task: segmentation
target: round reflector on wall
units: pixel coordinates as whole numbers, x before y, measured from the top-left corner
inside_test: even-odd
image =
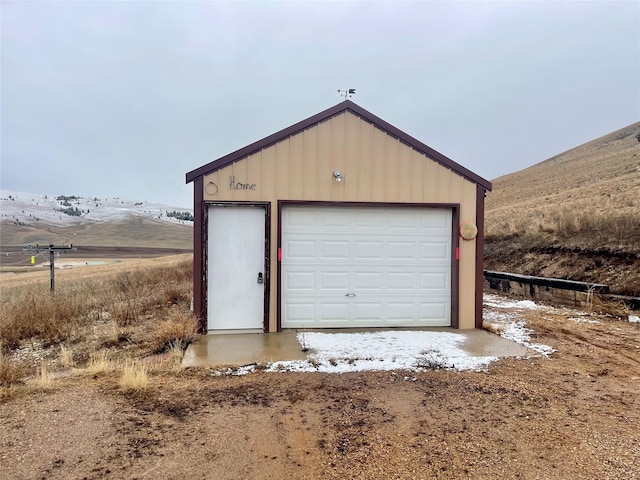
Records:
[[[478,230],[476,225],[470,222],[465,222],[460,227],[460,236],[465,240],[473,240],[477,236]]]

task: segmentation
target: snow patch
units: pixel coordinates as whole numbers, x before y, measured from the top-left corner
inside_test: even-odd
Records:
[[[302,332],[298,334],[298,343],[306,345],[309,351],[307,360],[283,361],[269,363],[264,370],[268,372],[308,372],[341,373],[364,371],[387,371],[396,370],[419,371],[438,369],[465,370],[481,371],[498,358],[494,356],[472,356],[460,347],[465,340],[463,336],[452,333],[424,331],[386,331],[385,332],[345,333]],[[256,365],[250,365],[215,373],[217,374],[242,375],[256,371]]]
[[[500,334],[502,337],[532,349],[544,356],[547,357],[556,350],[551,347],[543,344],[531,343],[531,336],[532,330],[526,327],[526,322],[523,320],[520,320],[507,324]]]
[[[568,321],[573,321],[577,323],[594,324],[600,324],[601,322],[583,317],[568,317]]]
[[[466,337],[454,333],[427,331],[393,331],[341,333],[298,332],[298,342],[308,348],[308,360],[302,360],[273,362],[260,367],[251,365],[214,372],[213,375],[244,375],[259,370],[270,372],[309,372],[342,373],[362,371],[421,371],[439,369],[482,371],[499,358],[494,356],[473,356],[461,347]],[[538,305],[530,301],[514,301],[493,295],[485,295],[485,306],[497,308],[501,311],[485,308],[484,313],[485,322],[491,326],[490,330],[504,338],[527,347],[546,357],[556,350],[548,346],[531,342],[532,330],[526,327],[526,322],[522,317],[522,310],[554,309]],[[412,379],[406,375],[405,380]]]
[[[555,351],[552,347],[542,344],[531,342],[531,335],[534,331],[526,327],[526,322],[522,317],[518,310],[533,310],[550,311],[554,308],[538,305],[531,301],[526,300],[522,301],[515,301],[494,295],[484,295],[484,301],[485,309],[483,311],[483,318],[488,329],[506,339],[510,340],[527,347],[546,357]],[[501,309],[507,311],[497,311],[486,308],[487,306]]]
[[[631,323],[640,323],[640,317],[638,316],[633,315],[629,315],[628,320]]]
[[[0,221],[17,223],[21,225],[34,226],[41,224],[52,224],[62,226],[67,226],[100,221],[117,221],[132,217],[140,217],[168,223],[192,225],[192,222],[166,215],[168,213],[179,212],[193,213],[192,209],[177,207],[151,202],[130,200],[117,197],[91,197],[39,194],[0,190]],[[67,210],[71,215],[67,214],[62,210]]]
[[[532,301],[528,300],[515,300],[495,295],[489,294],[484,296],[484,305],[487,306],[508,309],[520,309],[539,310],[543,311],[549,309],[549,307],[539,305]]]

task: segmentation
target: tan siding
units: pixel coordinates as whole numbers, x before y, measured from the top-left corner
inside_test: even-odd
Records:
[[[382,130],[374,127],[373,130],[372,146],[371,179],[371,198],[370,196],[371,201],[383,201],[385,198],[384,184],[385,180],[385,163],[386,153],[385,144],[388,137]]]
[[[460,274],[459,278],[460,322],[460,328],[467,329],[475,328],[475,272],[476,244],[475,240],[467,241],[460,239]],[[476,194],[476,185],[466,181],[459,177],[461,214],[460,217],[460,224],[466,221],[475,222]],[[481,284],[478,288],[482,288]]]
[[[360,140],[360,126],[362,122],[359,118],[353,115],[346,116],[345,137],[344,169],[345,181],[348,182],[348,186],[345,186],[345,199],[352,201],[358,200],[358,180],[360,173],[358,167],[358,159]]]
[[[345,189],[351,180],[346,176],[344,159],[345,151],[345,141],[346,115],[343,114],[331,119],[331,157],[332,163],[331,170],[339,170],[345,173],[345,180],[339,183],[332,180],[330,190],[330,200],[337,201],[343,201],[345,196],[344,193]]]
[[[203,192],[204,200],[215,200],[218,193],[212,193],[215,192],[215,188],[209,186],[210,182],[212,182],[218,186],[219,191],[219,185],[218,181],[219,171],[217,171],[207,175],[203,179]]]
[[[421,203],[426,202],[425,181],[425,157],[415,150],[411,150],[411,193],[411,197],[410,201],[416,203]]]
[[[317,126],[317,154],[316,179],[318,187],[318,198],[327,198],[329,192],[332,187],[333,178],[331,172],[333,171],[331,153],[331,139],[332,125],[331,121],[325,121]]]
[[[372,166],[371,159],[373,126],[365,122],[360,121],[359,124],[359,146],[357,154],[357,196],[358,201],[366,201],[371,199],[371,189],[372,185],[371,170]]]
[[[316,168],[317,156],[317,127],[306,130],[303,134],[304,141],[303,145],[304,149],[303,156],[303,191],[304,199],[311,200],[317,198]]]
[[[259,201],[264,195],[261,191],[261,189],[264,184],[262,177],[262,151],[250,156],[247,162],[247,168],[246,177],[241,182],[252,186],[255,185],[255,189],[251,190],[244,190],[245,199],[251,201]]]
[[[266,199],[271,199],[275,197],[276,185],[276,176],[275,167],[276,163],[275,156],[275,149],[273,146],[262,151],[262,155],[261,162],[262,166],[261,171],[261,176],[259,180],[259,193]]]
[[[466,180],[374,126],[350,113],[343,113],[204,177],[205,200],[265,201],[271,203],[271,264],[270,331],[276,330],[277,286],[277,201],[282,200],[353,201],[366,202],[452,203],[461,205],[460,221],[474,221],[476,184]],[[461,241],[459,269],[460,302],[459,307],[459,323],[461,328],[473,328],[475,323],[474,301],[475,285],[475,241]],[[235,182],[256,183],[256,190],[230,190],[229,176],[235,176]],[[215,182],[219,189],[216,195],[207,194],[206,187],[209,181]],[[332,172],[340,169],[345,177],[342,183],[334,182]]]
[[[232,175],[235,182],[246,183],[248,176],[248,167],[249,161],[256,156],[252,156],[249,160],[241,162],[237,162],[232,165]],[[244,201],[248,200],[247,196],[247,192],[243,190],[234,189],[233,194],[234,199],[240,201]]]
[[[398,171],[398,140],[388,136],[386,138],[386,157],[384,161],[385,170],[384,185],[385,200],[389,198],[397,199],[398,197],[397,193]]]
[[[411,188],[412,184],[411,178],[412,174],[412,158],[411,158],[413,150],[406,145],[398,141],[399,158],[398,163],[397,192],[398,201],[403,202],[410,202],[412,198]]]
[[[438,190],[438,166],[435,162],[427,161],[425,165],[425,194],[424,198],[426,203],[436,202],[439,197]]]
[[[289,172],[289,186],[290,198],[300,200],[304,199],[303,191],[304,173],[304,133],[291,137],[289,144],[290,155]]]
[[[289,165],[290,161],[289,156],[289,141],[285,141],[275,145],[274,147],[269,147],[275,149],[276,161],[276,197],[287,198],[290,196],[289,185]],[[271,200],[266,198],[265,198],[265,200]]]

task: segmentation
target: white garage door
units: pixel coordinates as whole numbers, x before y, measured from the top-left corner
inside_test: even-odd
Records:
[[[282,215],[282,328],[382,327],[387,326],[449,326],[451,322],[451,245],[452,213],[451,209],[384,207],[285,206]]]

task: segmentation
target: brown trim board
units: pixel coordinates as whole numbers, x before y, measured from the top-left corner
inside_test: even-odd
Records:
[[[203,321],[203,283],[204,279],[203,258],[203,242],[205,233],[203,227],[204,224],[202,200],[203,196],[203,177],[200,177],[194,181],[194,216],[193,241],[193,309],[197,319],[199,330],[203,334],[206,329],[206,316]]]
[[[450,305],[451,311],[451,327],[457,329],[459,328],[459,303],[460,299],[459,284],[459,268],[460,264],[459,255],[459,245],[460,205],[458,203],[452,207],[453,211],[452,212],[451,251],[451,301]]]
[[[399,203],[377,202],[346,202],[324,201],[312,201],[278,200],[277,209],[277,252],[282,248],[282,209],[287,206],[311,206],[360,207],[425,208],[452,209],[451,256],[451,310],[450,327],[459,329],[459,262],[456,258],[456,249],[459,245],[459,217],[460,205],[455,203]],[[276,323],[278,332],[282,330],[281,322],[282,306],[282,290],[281,283],[282,277],[280,256],[278,252],[277,273]]]
[[[484,215],[486,190],[477,184],[476,195],[476,226],[478,231],[476,238],[475,267],[475,328],[481,329],[483,326],[483,292],[484,278],[483,274],[484,252],[484,224],[485,220]]]

